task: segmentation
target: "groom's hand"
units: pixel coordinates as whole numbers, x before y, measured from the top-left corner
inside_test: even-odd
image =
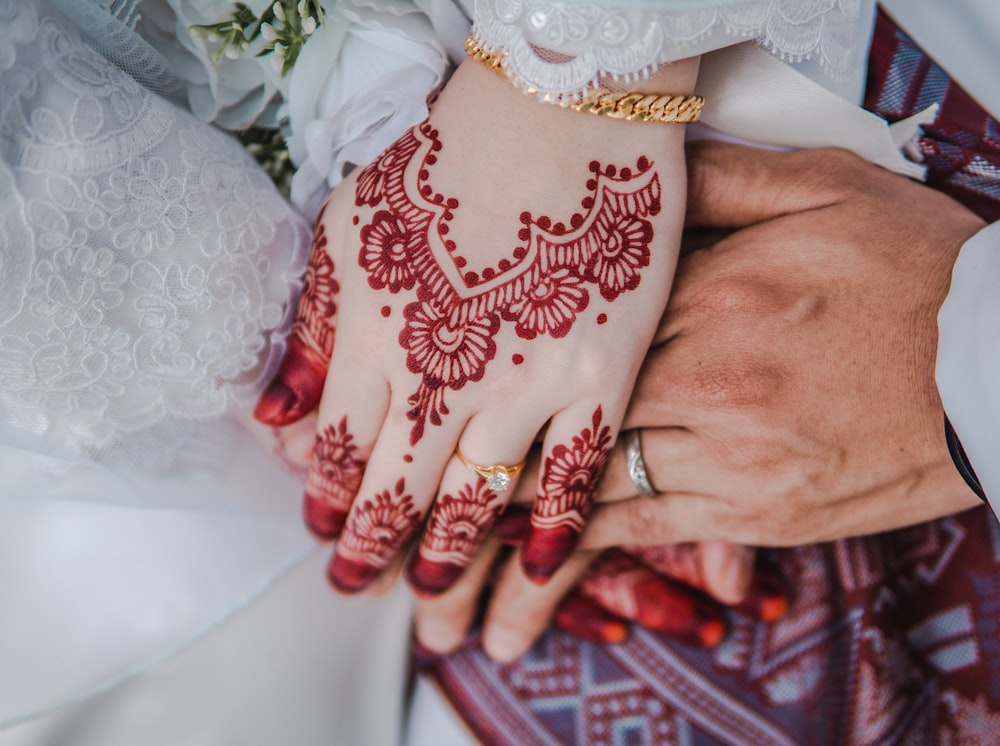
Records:
[[[979,504],[950,461],[943,433],[943,411],[934,380],[937,334],[936,315],[949,287],[951,268],[961,244],[983,225],[977,217],[946,196],[837,150],[779,153],[705,142],[690,152],[689,226],[736,230],[710,247],[683,257],[665,318],[640,376],[624,427],[642,427],[645,459],[657,497],[637,498],[618,446],[596,497],[611,502],[597,507],[581,541],[582,549],[721,540],[751,546],[788,546],[872,533],[914,524]],[[503,639],[503,658],[525,649],[546,624],[559,600],[533,592],[531,609],[513,601],[527,591],[527,581],[510,568],[502,574],[486,617],[484,643]]]
[[[938,311],[948,290],[951,269],[961,244],[983,225],[981,220],[947,196],[837,150],[779,153],[706,142],[692,151],[688,225],[738,230],[706,250],[693,252],[682,263],[666,315],[635,391],[626,427],[644,427],[643,442],[653,483],[662,496],[603,507],[587,534],[587,546],[721,539],[753,545],[796,545],[876,532],[918,523],[978,504],[950,461],[943,431],[943,411],[934,380]],[[607,497],[627,497],[628,485],[620,473],[618,483],[605,482]]]

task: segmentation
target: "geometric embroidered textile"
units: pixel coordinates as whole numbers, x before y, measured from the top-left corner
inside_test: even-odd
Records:
[[[941,107],[934,122],[923,127],[923,136],[919,141],[920,151],[926,165],[928,185],[945,192],[989,222],[1000,220],[1000,124],[925,54],[885,14],[879,13],[869,61],[868,82],[864,106],[891,122],[905,118],[935,103]]]

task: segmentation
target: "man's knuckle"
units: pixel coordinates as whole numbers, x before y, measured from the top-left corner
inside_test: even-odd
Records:
[[[739,409],[757,406],[774,401],[782,385],[780,371],[771,364],[757,358],[746,358],[703,362],[695,365],[678,383],[679,392],[689,401],[705,407]]]
[[[637,497],[632,502],[631,508],[628,512],[625,532],[632,542],[639,545],[670,543],[670,524],[666,517],[663,505],[655,498]]]

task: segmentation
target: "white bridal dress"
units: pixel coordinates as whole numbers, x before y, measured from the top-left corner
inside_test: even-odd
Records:
[[[380,603],[344,599],[326,591],[318,553],[299,520],[300,484],[233,422],[230,412],[249,408],[281,358],[311,237],[311,227],[280,195],[235,139],[185,113],[184,88],[159,55],[133,30],[135,9],[69,0],[3,0],[0,4],[0,728],[22,723],[155,667],[160,684],[108,690],[62,718],[0,730],[0,743],[105,744],[281,743],[265,734],[302,734],[297,743],[330,743],[331,723],[338,723],[339,743],[388,744],[398,733],[406,661],[407,600],[399,594]],[[271,626],[268,635],[241,634],[239,622],[199,642],[201,664],[187,669],[184,654],[154,667],[247,604]],[[308,586],[297,602],[279,592],[253,605],[261,591],[305,559],[281,587]],[[176,683],[169,697],[161,689],[164,675]]]

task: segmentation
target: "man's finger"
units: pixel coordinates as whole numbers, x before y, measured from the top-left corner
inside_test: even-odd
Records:
[[[787,153],[748,147],[723,142],[699,141],[690,145],[688,151],[689,186],[686,222],[688,226],[699,226],[737,228],[750,225],[783,215],[824,207],[838,200],[837,165],[851,159],[859,161],[854,155],[840,149],[822,149]]]
[[[509,662],[526,652],[548,626],[563,597],[575,587],[594,556],[591,552],[574,552],[544,585],[537,585],[524,574],[519,553],[512,556],[504,565],[497,580],[483,626],[483,647],[489,656],[503,662]]]

